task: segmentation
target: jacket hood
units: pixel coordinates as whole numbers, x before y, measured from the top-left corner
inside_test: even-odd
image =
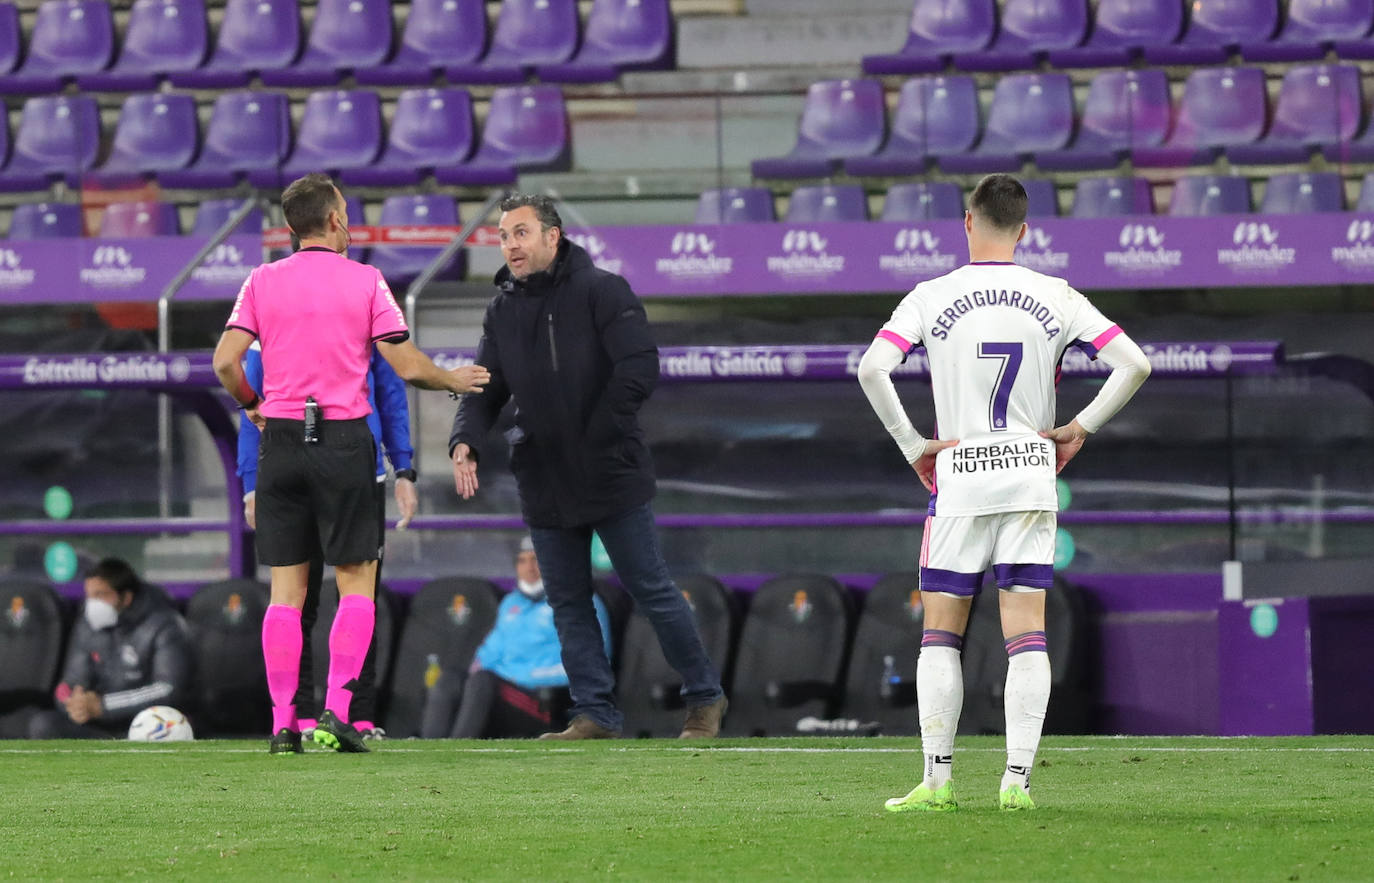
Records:
[[[511,273],[508,266],[504,266],[495,274],[494,281],[497,287],[504,292],[529,292],[542,290],[564,282],[573,273],[580,270],[593,268],[594,264],[585,249],[565,237],[560,240],[554,260],[549,269],[531,274],[523,280],[516,280]]]
[[[121,629],[132,629],[160,608],[170,606],[169,602],[163,590],[159,587],[143,583],[129,607],[120,612],[117,625]]]

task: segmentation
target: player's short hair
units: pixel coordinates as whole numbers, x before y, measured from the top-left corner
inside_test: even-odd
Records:
[[[103,581],[120,594],[130,593],[136,595],[142,587],[142,583],[133,568],[123,559],[108,557],[99,561],[88,569],[85,574],[86,579],[96,578]]]
[[[974,189],[969,200],[969,210],[974,216],[997,230],[1010,233],[1018,230],[1027,217],[1028,197],[1022,184],[1013,176],[1006,174],[992,174],[981,179]]]
[[[292,182],[282,194],[282,206],[287,226],[300,237],[306,238],[326,231],[329,212],[338,210],[340,197],[331,178],[323,173],[310,173]]]
[[[507,212],[524,207],[531,207],[541,224],[542,230],[546,231],[551,228],[558,228],[562,232],[563,224],[555,203],[553,199],[547,196],[531,194],[517,193],[502,200],[499,207],[502,212]]]

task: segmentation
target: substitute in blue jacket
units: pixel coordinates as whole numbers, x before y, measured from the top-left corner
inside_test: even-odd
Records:
[[[523,538],[516,560],[516,588],[499,605],[496,622],[477,650],[469,672],[443,672],[427,694],[421,727],[422,738],[466,738],[535,736],[549,728],[553,713],[547,694],[549,688],[568,687],[568,677],[561,660],[561,647],[531,538]],[[609,614],[599,596],[594,603],[608,659],[611,653]]]
[[[383,454],[390,462],[396,477],[394,493],[399,515],[398,528],[403,529],[415,515],[418,506],[406,384],[374,347],[368,376],[370,413],[366,419],[377,444],[377,504],[379,521],[385,522],[385,486],[386,472]],[[302,613],[303,642],[299,686],[295,703],[298,709],[315,708],[311,635],[318,611],[319,595],[323,574],[323,557],[318,551],[311,559],[306,603]],[[255,497],[260,431],[249,420],[241,420],[238,442],[238,471],[244,490],[244,513],[249,526],[255,528]],[[375,634],[359,677],[360,685],[354,696],[351,718],[356,728],[368,738],[383,735],[375,720],[376,705],[375,664],[376,642]],[[244,357],[244,370],[251,387],[261,395],[263,372],[259,343],[254,342]],[[313,729],[313,721],[302,715],[301,724],[304,730]],[[380,588],[380,555],[377,581]]]

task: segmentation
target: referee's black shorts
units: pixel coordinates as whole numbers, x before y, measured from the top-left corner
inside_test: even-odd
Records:
[[[320,548],[326,563],[335,565],[359,563],[378,559],[383,538],[377,515],[376,444],[365,418],[341,421],[320,421],[318,444],[305,444],[303,421],[269,417],[260,443],[256,504],[256,548],[261,565],[284,566],[308,562]]]

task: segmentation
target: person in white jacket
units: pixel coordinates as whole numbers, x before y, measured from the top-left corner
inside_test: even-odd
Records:
[[[1057,512],[1056,475],[1079,451],[1086,440],[1126,404],[1150,373],[1149,360],[1137,345],[1065,281],[1014,264],[1015,247],[1026,232],[1027,193],[1014,176],[985,176],[972,193],[965,221],[971,263],[918,286],[903,299],[860,361],[859,380],[870,404],[931,496],[919,560],[925,627],[917,671],[918,706],[925,763],[923,782],[905,796],[886,801],[888,811],[946,811],[958,806],[952,782],[953,743],[963,698],[960,654],[971,603],[990,564],[996,579],[1009,664],[1006,686],[1007,765],[999,791],[999,806],[1010,810],[1034,808],[1029,782],[1052,682],[1045,635],[1045,593],[1052,585]],[[1063,354],[1072,345],[1107,363],[1113,370],[1094,400],[1067,424],[1055,427],[1057,373]],[[925,438],[912,426],[889,375],[918,346],[928,350],[938,437]]]

